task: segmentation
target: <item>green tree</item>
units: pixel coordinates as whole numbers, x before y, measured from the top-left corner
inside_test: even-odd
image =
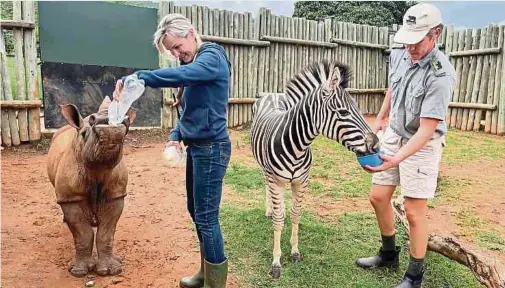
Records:
[[[5,20],[9,20],[13,18],[13,6],[12,1],[1,1],[0,4],[0,19]],[[8,54],[12,54],[14,49],[14,41],[13,34],[12,30],[3,30],[6,52]]]
[[[321,20],[327,17],[335,18],[338,21],[349,22],[359,24],[364,24],[376,26],[389,26],[393,24],[402,24],[403,16],[409,7],[417,3],[413,1],[355,1],[351,2],[345,1],[297,1],[295,7],[293,17],[301,17],[312,20]]]

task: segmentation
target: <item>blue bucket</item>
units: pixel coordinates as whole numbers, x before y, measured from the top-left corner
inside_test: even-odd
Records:
[[[364,156],[357,157],[358,159],[359,164],[363,167],[367,166],[375,167],[380,166],[383,162],[379,155],[384,153],[385,152],[381,151],[377,153]]]

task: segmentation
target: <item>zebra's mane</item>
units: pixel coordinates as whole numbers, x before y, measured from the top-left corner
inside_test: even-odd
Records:
[[[290,79],[287,84],[285,90],[285,95],[287,96],[291,106],[297,102],[328,81],[332,71],[336,68],[338,68],[340,75],[340,79],[339,86],[344,89],[348,87],[351,72],[349,67],[341,62],[322,60],[323,61],[316,62],[303,69]],[[310,91],[305,95],[301,95],[294,91],[304,91],[306,90]]]

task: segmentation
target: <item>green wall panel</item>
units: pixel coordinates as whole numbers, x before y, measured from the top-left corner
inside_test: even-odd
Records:
[[[156,29],[157,21],[157,9],[131,6],[118,4],[101,2],[39,1],[40,48],[42,61],[79,64],[85,64],[146,69],[158,68],[158,53],[152,43],[153,35]]]

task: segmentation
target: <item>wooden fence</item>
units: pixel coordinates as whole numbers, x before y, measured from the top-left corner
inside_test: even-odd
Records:
[[[287,80],[309,63],[323,59],[337,59],[349,65],[353,72],[349,91],[357,101],[362,112],[366,114],[375,114],[379,112],[387,85],[388,56],[393,43],[393,35],[401,26],[385,27],[377,27],[340,22],[330,19],[319,21],[273,15],[269,9],[261,8],[258,15],[253,18],[251,13],[240,13],[201,6],[176,6],[173,2],[161,1],[159,8],[159,17],[172,13],[180,13],[190,19],[204,40],[222,44],[229,56],[232,66],[232,79],[230,89],[229,126],[234,127],[248,123],[251,119],[251,105],[260,93],[282,93]],[[503,50],[504,42],[504,26],[491,25],[481,29],[455,31],[452,26],[446,26],[438,42],[439,48],[448,55],[457,72],[458,77],[447,120],[450,127],[465,130],[477,130],[482,129],[491,134],[505,134],[505,98],[504,91],[505,73],[502,73],[505,54]],[[177,120],[176,109],[171,107],[173,90],[165,94],[164,127],[173,127]],[[168,64],[164,61],[162,67]]]
[[[37,75],[37,58],[35,32],[34,33],[35,23],[35,9],[34,2],[30,1],[22,1],[24,2],[13,1],[13,20],[1,20],[0,39],[0,73],[1,139],[4,146],[18,145],[23,142],[39,140],[41,136],[40,113],[41,102],[38,95]],[[14,38],[15,79],[11,79],[9,72],[9,65],[5,48],[4,31],[8,29],[13,30]],[[11,81],[15,81],[16,95],[13,95],[11,87]]]

